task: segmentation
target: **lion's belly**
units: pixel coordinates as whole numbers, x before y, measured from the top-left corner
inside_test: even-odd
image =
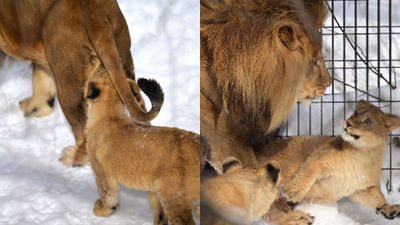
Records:
[[[33,1],[23,0],[19,1],[9,0],[2,0],[0,7],[0,14],[2,17],[0,20],[0,50],[13,57],[22,60],[28,60],[45,65],[47,64],[43,46],[41,30],[42,22],[43,17],[47,15],[47,11],[55,0],[42,0],[38,6],[39,1]]]
[[[38,63],[43,65],[47,65],[47,62],[44,50],[43,43],[40,41],[36,41],[33,43],[27,43],[21,44],[14,41],[10,41],[7,37],[1,36],[0,37],[0,50],[12,57],[16,58],[20,60],[29,60],[33,62]]]

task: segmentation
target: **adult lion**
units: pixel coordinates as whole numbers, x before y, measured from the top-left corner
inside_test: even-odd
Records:
[[[26,0],[1,0],[0,5],[0,50],[9,55],[18,59],[33,61],[33,74],[34,84],[44,82],[50,84],[37,88],[33,87],[34,93],[30,105],[38,105],[33,107],[28,107],[31,113],[40,112],[49,100],[48,106],[51,106],[51,99],[34,99],[38,96],[44,97],[48,95],[34,95],[38,91],[49,92],[53,89],[52,82],[54,77],[58,99],[63,112],[72,128],[76,142],[75,148],[69,148],[71,154],[65,154],[61,159],[65,165],[84,165],[86,156],[84,130],[86,119],[86,104],[84,98],[84,93],[89,77],[96,72],[98,62],[102,62],[102,69],[106,70],[122,100],[126,105],[131,115],[138,120],[146,122],[152,119],[149,115],[144,112],[136,102],[127,82],[126,77],[134,78],[132,57],[130,51],[130,38],[126,22],[120,10],[116,0],[42,0],[38,1]],[[36,77],[40,82],[35,82]],[[46,86],[48,90],[43,90]]]
[[[288,0],[201,0],[201,132],[211,147],[211,151],[208,157],[209,163],[221,174],[222,163],[226,157],[233,156],[242,161],[243,165],[254,165],[256,162],[253,151],[259,149],[266,142],[267,134],[275,130],[286,119],[298,100],[302,101],[320,97],[331,83],[331,79],[327,70],[322,56],[321,35],[318,30],[322,27],[326,14],[325,4],[323,0],[292,1]]]

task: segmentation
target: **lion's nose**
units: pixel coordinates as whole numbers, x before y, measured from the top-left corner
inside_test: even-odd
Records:
[[[348,121],[346,121],[346,127],[350,127],[351,125],[352,124]]]

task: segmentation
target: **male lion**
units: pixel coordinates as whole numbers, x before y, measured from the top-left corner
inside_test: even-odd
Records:
[[[26,0],[1,0],[0,5],[0,50],[9,55],[18,59],[33,61],[33,96],[21,102],[21,106],[26,116],[42,116],[51,112],[53,107],[55,90],[63,112],[72,128],[76,143],[61,159],[66,166],[82,165],[86,162],[85,157],[86,153],[85,146],[84,126],[86,121],[86,106],[83,92],[90,76],[96,71],[95,66],[100,61],[110,77],[118,93],[133,117],[140,121],[146,122],[152,119],[150,115],[140,110],[126,81],[126,77],[134,78],[132,57],[130,51],[130,38],[127,26],[116,0],[42,0],[38,1]]]
[[[248,167],[244,169],[238,160],[229,158],[223,166],[223,170],[224,174],[205,180],[201,185],[201,224],[206,225],[244,224],[249,224],[254,221],[260,219],[262,215],[266,213],[273,202],[278,192],[278,188],[280,180],[280,167],[278,163],[274,161],[268,162],[265,167],[254,169]]]
[[[331,79],[323,61],[321,43],[321,36],[318,30],[322,25],[326,15],[325,4],[323,0],[300,1],[282,0],[201,0],[201,133],[207,140],[211,148],[209,163],[219,172],[222,173],[222,163],[226,157],[235,156],[245,165],[255,165],[256,161],[252,151],[261,148],[266,141],[266,135],[276,129],[287,117],[298,100],[308,100],[319,97],[324,93],[326,86],[330,85]]]
[[[97,186],[100,194],[100,199],[95,202],[94,213],[98,216],[108,216],[118,207],[118,197],[119,184],[132,188],[149,191],[149,200],[154,212],[155,224],[171,224],[181,225],[194,224],[192,217],[192,208],[200,196],[200,136],[195,133],[175,128],[150,126],[133,120],[127,116],[123,105],[109,77],[103,71],[94,74],[90,80],[87,92],[88,106],[88,120],[85,128],[87,137],[86,141],[87,149],[91,164],[96,177]],[[138,83],[140,87],[152,102],[154,117],[158,113],[163,101],[163,93],[157,82],[139,79]],[[140,91],[133,80],[128,80],[134,94],[141,100]]]
[[[356,110],[352,116],[343,122],[344,131],[340,137],[320,136],[306,136],[274,141],[265,146],[261,151],[257,153],[257,158],[262,166],[271,160],[275,160],[281,164],[282,168],[281,194],[287,201],[295,203],[302,202],[313,202],[320,203],[337,201],[343,197],[347,197],[356,202],[366,205],[388,219],[400,218],[400,204],[392,205],[388,204],[380,190],[380,178],[384,152],[387,144],[387,139],[390,132],[400,127],[400,117],[388,115],[370,103],[361,100],[357,103]],[[282,220],[287,216],[281,212],[274,211],[269,213],[268,217],[272,220]],[[287,222],[278,224],[291,224]]]

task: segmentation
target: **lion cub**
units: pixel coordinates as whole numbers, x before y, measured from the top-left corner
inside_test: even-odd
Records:
[[[95,203],[93,211],[96,216],[109,216],[118,206],[117,198],[120,184],[130,188],[149,191],[149,200],[154,212],[155,224],[178,224],[194,224],[192,217],[192,208],[194,204],[200,197],[200,136],[192,132],[175,128],[151,126],[132,120],[126,115],[126,111],[110,79],[103,73],[97,73],[90,79],[86,96],[88,101],[88,121],[86,127],[87,141],[86,146],[93,170],[96,176],[96,183],[101,197]],[[152,102],[152,108],[160,108],[163,100],[163,93],[158,83],[153,80],[139,79],[138,83],[140,87]],[[135,96],[140,95],[138,86],[134,81],[127,79]]]
[[[352,200],[368,206],[388,219],[400,217],[400,205],[389,205],[380,190],[380,179],[382,162],[389,132],[400,127],[400,117],[387,115],[378,108],[366,101],[358,101],[356,110],[352,116],[343,122],[344,131],[341,136],[335,137],[319,136],[297,137],[273,142],[267,145],[257,156],[261,166],[271,160],[275,160],[281,164],[282,171],[281,194],[287,201],[295,203],[300,202],[314,202],[319,203],[336,201],[344,197],[348,197]]]
[[[278,163],[274,161],[267,162],[266,166],[258,169],[248,168],[243,168],[237,159],[229,159],[223,166],[223,170],[224,174],[214,177],[206,179],[201,185],[201,225],[208,225],[243,224],[249,224],[254,221],[260,219],[262,215],[266,213],[278,193],[278,187],[280,179],[280,167]]]

